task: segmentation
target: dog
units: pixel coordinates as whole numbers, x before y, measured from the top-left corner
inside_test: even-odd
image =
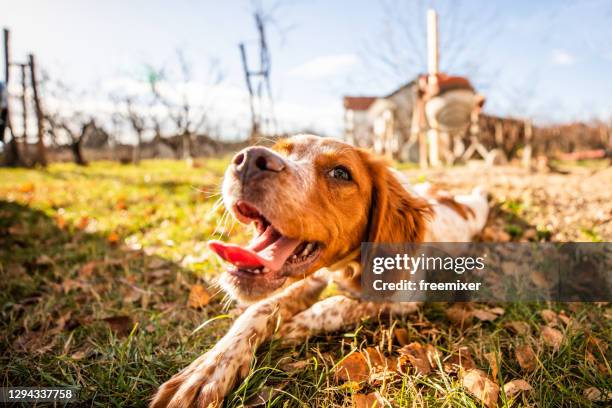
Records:
[[[275,336],[286,341],[299,341],[318,333],[335,331],[381,313],[404,315],[417,311],[418,303],[376,303],[360,299],[360,273],[358,263],[362,242],[385,243],[414,242],[468,242],[485,227],[489,208],[485,192],[477,187],[471,194],[453,197],[435,190],[427,184],[412,186],[383,159],[369,152],[334,139],[307,135],[299,135],[278,142],[271,148],[256,146],[244,149],[233,158],[224,176],[222,191],[225,206],[240,223],[254,225],[254,239],[246,246],[214,241],[209,243],[210,248],[230,265],[219,279],[224,290],[237,300],[251,304],[236,320],[227,334],[210,350],[161,386],[151,402],[151,407],[204,407],[220,405],[238,379],[247,375],[257,346]],[[332,278],[346,293],[317,300]]]

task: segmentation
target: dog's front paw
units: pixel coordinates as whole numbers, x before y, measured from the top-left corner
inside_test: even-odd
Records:
[[[171,407],[175,408],[182,407],[220,407],[224,398],[230,391],[238,377],[244,377],[248,372],[251,360],[250,350],[229,349],[219,350],[219,347],[215,347],[207,353],[201,356],[183,370],[161,385],[150,404],[151,408]]]

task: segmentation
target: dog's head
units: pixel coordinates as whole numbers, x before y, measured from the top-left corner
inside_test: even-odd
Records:
[[[245,247],[214,241],[210,243],[210,248],[231,265],[220,280],[225,289],[233,296],[244,301],[253,301],[266,296],[291,282],[305,277],[317,270],[337,263],[356,251],[362,242],[422,242],[429,206],[425,201],[409,194],[390,171],[386,162],[370,153],[334,139],[305,135],[301,135],[280,141],[270,149],[263,147],[248,147],[234,157],[226,172],[223,184],[223,203],[242,224],[254,224],[255,232],[252,242]]]

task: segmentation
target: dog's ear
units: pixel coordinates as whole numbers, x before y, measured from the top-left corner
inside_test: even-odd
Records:
[[[431,206],[423,199],[411,194],[404,188],[390,169],[386,160],[377,157],[364,150],[360,152],[368,168],[372,182],[372,193],[370,207],[369,224],[366,236],[367,242],[385,243],[422,242],[424,238],[427,219],[431,214]]]

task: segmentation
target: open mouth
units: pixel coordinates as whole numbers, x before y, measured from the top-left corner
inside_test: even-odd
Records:
[[[285,236],[276,228],[253,206],[243,201],[238,201],[234,207],[234,212],[239,220],[244,223],[255,223],[255,236],[248,245],[242,246],[216,241],[210,241],[209,246],[215,253],[231,265],[228,272],[241,277],[259,278],[270,277],[277,278],[289,276],[304,272],[318,257],[321,251],[321,245],[316,242],[311,242]]]

